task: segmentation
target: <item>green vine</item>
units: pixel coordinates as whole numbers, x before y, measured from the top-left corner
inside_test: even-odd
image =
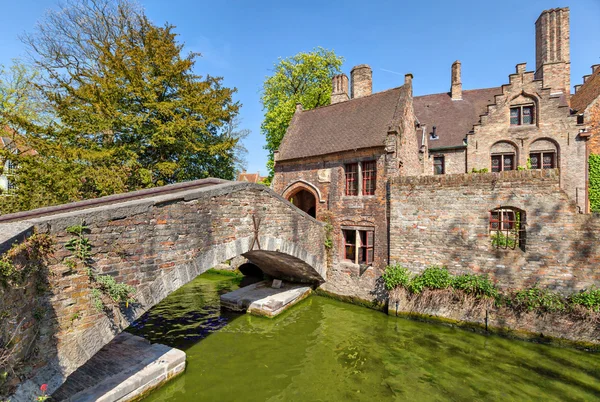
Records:
[[[52,238],[46,234],[35,233],[23,241],[15,244],[7,251],[0,256],[0,297],[0,306],[5,307],[2,303],[6,289],[24,293],[28,287],[35,285],[36,290],[41,294],[47,289],[45,285],[47,279],[43,272],[43,268],[47,266],[48,259],[54,250],[54,243]],[[18,356],[17,348],[20,340],[20,332],[24,327],[33,325],[26,316],[21,318],[16,325],[11,324],[12,311],[9,304],[6,310],[0,311],[0,394],[6,393],[10,387],[10,380],[18,376],[22,357]],[[47,313],[43,308],[38,307],[28,311],[36,321],[42,320]],[[6,295],[10,298],[11,292]]]
[[[5,253],[0,258],[0,283],[5,287],[11,286],[15,287],[19,287],[26,283],[29,278],[40,271],[49,256],[54,250],[53,240],[49,235],[45,234],[34,233],[24,241],[14,245]]]
[[[588,168],[589,166],[589,198],[590,208],[591,212],[600,213],[600,155],[594,154],[590,154],[589,159]]]
[[[63,261],[70,269],[74,269],[77,265],[76,261],[79,261],[85,268],[93,287],[90,293],[92,304],[96,310],[101,311],[105,310],[106,306],[103,300],[103,295],[108,297],[113,303],[120,304],[125,304],[126,309],[135,300],[131,295],[136,291],[133,286],[117,282],[112,275],[98,275],[93,271],[92,266],[93,262],[91,252],[92,246],[89,240],[84,234],[90,229],[82,223],[81,225],[68,226],[66,232],[74,236],[65,244],[65,249],[71,251],[72,255],[68,257]]]
[[[325,222],[324,231],[325,229],[325,238],[324,245],[327,251],[327,262],[328,266],[331,266],[334,241],[333,236],[334,228],[332,223],[333,219],[332,215],[330,211],[325,211],[322,216],[322,221]]]

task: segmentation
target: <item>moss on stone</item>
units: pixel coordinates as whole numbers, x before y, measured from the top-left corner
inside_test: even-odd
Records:
[[[374,301],[370,301],[353,296],[338,295],[327,291],[320,288],[314,289],[314,294],[336,300],[360,306],[379,311],[385,312],[386,307],[385,303],[378,302]]]

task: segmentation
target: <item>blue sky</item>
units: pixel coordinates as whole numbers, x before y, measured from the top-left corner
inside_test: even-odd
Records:
[[[373,68],[373,92],[402,85],[404,73],[414,73],[414,95],[449,91],[451,62],[458,59],[462,61],[462,80],[464,89],[491,87],[506,83],[516,64],[527,61],[529,71],[535,68],[535,45],[534,24],[542,9],[570,6],[572,86],[582,82],[582,76],[590,73],[590,65],[600,63],[600,0],[436,1],[291,1],[263,1],[140,0],[151,20],[157,24],[172,23],[187,50],[203,53],[196,66],[197,73],[223,76],[225,85],[239,89],[235,98],[241,102],[241,127],[253,131],[244,143],[248,151],[248,170],[266,173],[266,153],[263,149],[264,137],[259,133],[263,114],[260,103],[260,92],[265,76],[269,75],[278,57],[285,57],[320,46],[333,50],[345,59],[343,70],[348,74],[353,65],[367,63]],[[24,48],[17,37],[20,33],[31,30],[47,9],[56,7],[57,0],[0,0],[2,11],[0,15],[0,64],[9,65],[12,59],[24,56]]]

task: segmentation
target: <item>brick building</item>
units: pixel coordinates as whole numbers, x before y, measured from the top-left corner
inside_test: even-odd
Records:
[[[407,74],[403,86],[372,94],[372,69],[364,64],[352,68],[350,80],[344,73],[333,78],[331,105],[307,111],[299,104],[275,158],[274,190],[317,219],[331,218],[333,226],[333,256],[326,288],[335,292],[368,298],[376,291],[375,281],[388,263],[399,260],[393,251],[401,249],[391,221],[399,228],[397,211],[407,212],[392,204],[402,197],[392,197],[393,184],[408,176],[463,175],[473,172],[491,172],[489,183],[503,182],[504,171],[555,169],[556,182],[569,204],[565,214],[587,213],[587,161],[591,122],[594,107],[600,108],[600,68],[594,65],[594,72],[570,99],[569,12],[568,7],[543,11],[536,23],[536,71],[527,71],[525,64],[516,64],[516,71],[508,76],[508,82],[498,87],[462,91],[461,64],[457,60],[451,67],[450,92],[412,97],[412,74]],[[535,190],[541,188],[538,174],[523,180],[509,182],[532,188],[523,192],[528,198],[513,204],[529,207],[529,212],[512,206],[492,204],[493,196],[485,198],[487,205],[478,205],[475,198],[471,207],[484,224],[484,230],[465,235],[501,238],[505,247],[509,242],[523,254],[518,258],[512,258],[519,266],[532,263],[524,245],[525,228],[537,222],[535,212],[547,209],[536,206]],[[419,256],[409,254],[401,261],[417,270]],[[489,246],[489,260],[506,261],[506,256],[498,258],[497,247]],[[415,235],[431,236],[424,225]],[[440,209],[438,217],[442,221],[449,214]],[[450,182],[461,183],[457,191],[463,191],[465,179]],[[431,191],[437,191],[438,183],[424,181],[431,184]],[[553,264],[543,262],[539,272]],[[421,209],[415,205],[414,215],[418,216]],[[427,191],[427,186],[418,185],[419,191]],[[577,104],[577,114],[572,110],[571,103]],[[477,265],[476,270],[487,271],[485,267]],[[414,228],[422,227],[416,219]],[[544,242],[539,235],[534,241]],[[532,250],[539,246],[530,244]]]

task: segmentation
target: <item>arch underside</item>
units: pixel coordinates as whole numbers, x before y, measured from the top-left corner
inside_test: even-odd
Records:
[[[275,278],[304,283],[324,283],[326,265],[321,259],[309,253],[299,245],[280,239],[260,236],[259,241],[262,249],[257,250],[258,244],[254,244],[254,250],[249,250],[253,243],[251,237],[242,238],[228,243],[215,245],[192,260],[177,266],[169,271],[165,271],[151,283],[140,288],[135,296],[136,301],[126,310],[115,310],[111,319],[104,315],[97,320],[95,325],[83,331],[62,339],[62,346],[58,348],[56,357],[52,360],[32,378],[22,383],[14,396],[16,401],[29,399],[21,399],[22,396],[33,395],[42,383],[49,383],[51,389],[57,389],[69,375],[81,366],[105,345],[147,311],[175,291],[216,265],[239,255],[243,255],[256,265],[265,273]]]

